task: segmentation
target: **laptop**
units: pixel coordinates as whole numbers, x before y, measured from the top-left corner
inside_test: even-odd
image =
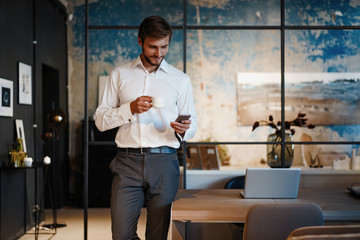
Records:
[[[298,191],[300,179],[300,175],[301,171],[299,168],[247,168],[246,171],[245,182],[245,186],[243,191],[241,191],[241,195],[245,198],[284,198],[286,199],[297,198]]]

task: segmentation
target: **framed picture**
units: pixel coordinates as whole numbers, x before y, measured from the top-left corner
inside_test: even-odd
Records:
[[[200,145],[200,152],[202,163],[202,168],[205,170],[214,170],[214,169],[218,170],[220,167],[220,162],[218,154],[217,145]]]
[[[24,152],[27,152],[26,143],[24,128],[23,124],[23,120],[21,119],[15,119],[16,130],[17,134],[17,138],[21,138],[23,142],[23,148]]]
[[[199,145],[189,145],[191,146],[187,146],[186,159],[187,163],[186,164],[187,169],[191,170],[191,169],[195,170],[199,170],[203,169],[202,164],[200,153]]]
[[[31,105],[32,103],[32,71],[31,66],[20,62],[18,64],[18,81],[19,87],[18,85],[19,93],[19,104],[24,104]]]
[[[4,116],[11,117],[13,116],[13,83],[12,81],[0,78],[0,100],[1,98],[0,107],[0,116]]]
[[[295,119],[299,112],[306,113],[306,117],[315,125],[356,125],[360,124],[360,117],[359,119],[360,110],[359,106],[360,98],[359,92],[360,86],[360,72],[345,72],[341,73],[333,72],[307,72],[303,73],[299,72],[292,73],[288,71],[285,75],[285,113],[287,120]],[[237,75],[237,122],[239,126],[244,125],[252,125],[256,120],[265,119],[271,114],[276,120],[281,120],[281,77],[280,73],[272,72],[239,72]]]
[[[190,169],[197,170],[217,170],[219,169],[221,164],[220,161],[217,148],[217,145],[191,145],[187,146],[186,158],[187,164],[187,169],[192,170]]]

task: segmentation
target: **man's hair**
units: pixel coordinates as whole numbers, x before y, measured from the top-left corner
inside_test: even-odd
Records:
[[[159,39],[166,38],[164,37],[169,36],[169,42],[170,42],[172,35],[172,31],[171,27],[167,21],[161,17],[159,16],[152,16],[145,18],[140,25],[138,35],[142,42],[144,42],[145,38],[148,37]]]

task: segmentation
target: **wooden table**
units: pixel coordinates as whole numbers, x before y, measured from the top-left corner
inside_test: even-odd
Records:
[[[177,195],[172,207],[172,218],[171,231],[172,239],[185,239],[185,222],[200,222],[205,223],[214,222],[218,223],[235,222],[245,222],[246,215],[249,208],[253,205],[259,203],[303,202],[313,202],[317,204],[322,208],[324,215],[324,221],[329,222],[360,221],[360,198],[353,196],[347,189],[332,189],[328,190],[300,189],[298,195],[298,199],[245,199],[240,196],[239,190],[229,189],[204,189],[200,190],[180,190]]]

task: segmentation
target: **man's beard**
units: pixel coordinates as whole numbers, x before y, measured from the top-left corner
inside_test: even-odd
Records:
[[[144,58],[150,65],[158,67],[161,63],[162,61],[161,59],[160,63],[156,64],[158,63],[152,63],[150,59],[144,54],[144,50],[142,47],[142,54]]]

